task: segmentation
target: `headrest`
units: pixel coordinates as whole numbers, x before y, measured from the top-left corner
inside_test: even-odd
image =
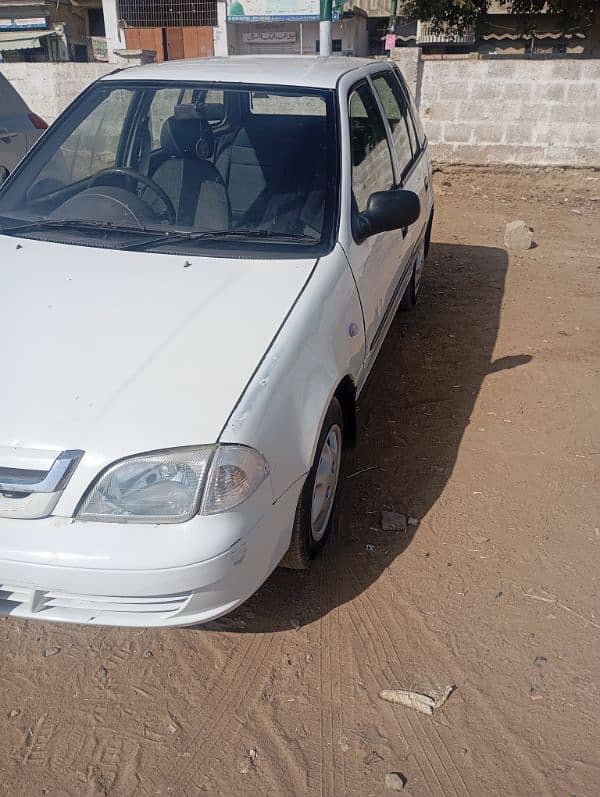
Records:
[[[161,130],[160,142],[162,151],[171,157],[208,159],[212,156],[214,149],[214,137],[208,121],[199,117],[193,118],[177,118],[173,116],[165,121]]]

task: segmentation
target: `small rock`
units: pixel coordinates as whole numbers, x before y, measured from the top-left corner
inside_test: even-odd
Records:
[[[406,784],[406,780],[405,776],[397,772],[394,772],[386,774],[385,779],[385,785],[387,789],[395,791],[402,791]]]
[[[153,652],[150,650],[146,650],[143,652],[143,656],[147,658],[153,657]]]
[[[365,547],[368,552],[374,552],[375,550],[375,546],[372,544],[366,544],[366,546]]]
[[[506,248],[515,251],[525,251],[531,248],[533,241],[533,232],[523,220],[507,223],[505,230],[504,243]]]
[[[8,717],[11,719],[15,718],[20,715],[21,711],[18,709],[13,709],[8,712]]]
[[[254,763],[258,755],[258,751],[254,748],[250,748],[248,755],[251,762]]]
[[[168,729],[171,734],[176,734],[181,730],[181,726],[175,717],[169,712],[167,712],[167,721],[168,719],[167,725]]]
[[[108,675],[108,671],[106,667],[102,666],[99,669],[99,676],[101,680],[106,680],[106,679]]]
[[[545,666],[547,662],[547,658],[543,656],[539,656],[534,659],[534,665],[541,668]]]
[[[413,517],[409,517],[408,520],[408,525],[413,526],[418,526],[419,522],[419,521],[417,518]]]
[[[383,531],[388,531],[405,532],[407,528],[407,519],[405,515],[399,513],[386,511],[382,511],[381,516],[381,527]]]
[[[363,758],[363,763],[369,766],[383,760],[383,757],[374,750],[369,753]]]
[[[43,652],[43,656],[46,657],[50,657],[60,653],[61,649],[60,647],[48,647],[50,648],[46,648]]]

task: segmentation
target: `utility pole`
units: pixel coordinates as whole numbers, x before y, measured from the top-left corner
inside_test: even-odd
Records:
[[[320,0],[320,12],[319,35],[320,43],[319,52],[320,56],[326,57],[331,55],[332,47],[332,35],[331,31],[332,23],[332,0]]]
[[[395,32],[396,19],[397,13],[397,0],[391,0],[391,5],[390,18],[388,30],[391,34]]]

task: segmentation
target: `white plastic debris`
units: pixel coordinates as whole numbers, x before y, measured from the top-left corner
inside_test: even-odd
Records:
[[[423,714],[432,715],[434,711],[442,707],[456,687],[453,686],[447,686],[442,694],[438,699],[415,691],[403,690],[383,690],[379,692],[379,697],[388,702],[409,707]]]

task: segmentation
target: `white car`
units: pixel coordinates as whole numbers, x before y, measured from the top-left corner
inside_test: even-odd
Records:
[[[279,564],[304,568],[325,544],[331,524],[343,450],[355,440],[355,404],[398,307],[415,304],[433,218],[430,162],[425,135],[401,74],[389,63],[355,59],[265,56],[171,62],[114,72],[91,86],[64,113],[3,184],[0,194],[2,389],[0,393],[0,611],[17,617],[125,626],[179,626],[205,622],[225,614],[247,599]]]
[[[4,75],[0,71],[0,180],[4,180],[18,162],[39,138],[48,126],[46,122],[36,114],[32,112],[23,99]]]

